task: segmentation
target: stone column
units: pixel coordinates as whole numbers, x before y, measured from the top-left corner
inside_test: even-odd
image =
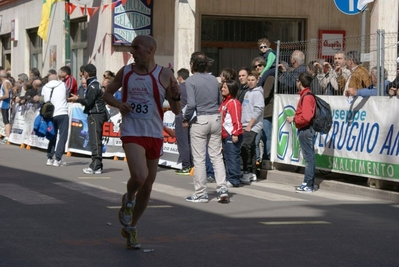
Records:
[[[189,60],[192,53],[195,52],[195,38],[196,4],[196,0],[175,0],[175,20],[174,43],[174,65],[173,67],[176,73],[180,68],[186,68],[190,70]]]
[[[398,0],[375,0],[373,8],[371,12],[370,25],[370,33],[375,34],[379,30],[385,30],[385,62],[384,60],[385,67],[388,71],[389,75],[388,79],[392,80],[396,75],[396,63],[397,51],[398,31],[398,21],[399,5]]]

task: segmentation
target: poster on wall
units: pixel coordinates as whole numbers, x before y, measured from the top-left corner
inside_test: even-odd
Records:
[[[152,35],[153,33],[152,27],[153,21],[153,0],[127,0],[124,5],[118,0],[113,0],[113,3],[120,2],[120,3],[116,5],[113,11],[113,16],[112,31],[113,35],[112,42],[113,45],[130,45],[134,38],[139,35]]]
[[[57,69],[57,46],[55,45],[51,45],[50,48],[49,65],[49,69]]]

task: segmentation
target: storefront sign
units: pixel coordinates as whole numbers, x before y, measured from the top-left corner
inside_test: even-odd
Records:
[[[333,58],[334,54],[339,51],[344,51],[345,49],[345,34],[346,32],[342,30],[319,30],[319,43],[318,48],[319,54],[318,58]]]
[[[113,45],[130,45],[134,38],[139,35],[152,35],[153,7],[153,1],[143,0],[127,0],[124,5],[120,4],[114,8],[113,17]],[[117,2],[119,0],[113,0],[113,2]]]

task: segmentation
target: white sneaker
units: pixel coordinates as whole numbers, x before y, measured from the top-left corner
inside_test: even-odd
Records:
[[[66,162],[65,162],[61,160],[57,161],[59,160],[54,160],[53,165],[54,167],[65,166],[66,166]]]
[[[88,168],[84,168],[83,171],[85,174],[100,174],[102,173],[102,169],[99,169],[95,171],[93,170],[89,167]]]
[[[249,175],[249,178],[251,182],[256,182],[257,181],[257,177],[256,174],[252,173],[249,173],[250,177]]]
[[[52,159],[47,159],[46,165],[48,166],[52,166],[54,162],[54,160]]]

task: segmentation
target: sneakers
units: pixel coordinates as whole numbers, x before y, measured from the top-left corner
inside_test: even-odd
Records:
[[[229,181],[227,181],[226,184],[228,188],[235,187],[239,187],[239,184],[233,184]]]
[[[83,171],[85,174],[100,174],[102,173],[102,169],[94,170],[96,171],[92,170],[89,166],[88,168],[84,168]],[[53,166],[55,166],[54,164]]]
[[[135,203],[135,201],[131,201],[131,202],[127,200],[127,193],[125,193],[122,198],[122,206],[119,211],[118,216],[120,223],[124,226],[128,226],[131,224],[133,215],[133,210]]]
[[[301,185],[296,187],[296,190],[298,190],[302,191],[304,187],[305,188],[307,185],[307,183],[302,183]]]
[[[313,187],[306,186],[308,185],[306,183],[302,183],[301,186],[300,186],[296,188],[296,192],[301,193],[312,193],[313,191]]]
[[[0,140],[0,144],[3,144],[1,145],[6,144],[8,143],[8,138],[4,137],[6,138],[4,138]]]
[[[217,198],[219,203],[227,203],[229,202],[229,198],[227,189],[225,188],[221,188],[219,192],[218,193],[218,198]]]
[[[131,249],[140,249],[141,245],[138,241],[137,236],[137,230],[134,228],[132,228],[127,226],[123,228],[122,227],[121,234],[122,236],[127,239],[126,246],[126,248]]]
[[[48,166],[52,166],[54,162],[54,160],[49,158],[50,159],[47,159],[46,165]]]
[[[207,180],[208,183],[215,183],[216,181],[214,177],[210,176],[208,176],[206,180]]]
[[[249,179],[253,176],[248,172],[244,172],[243,176],[240,179],[240,183],[248,185],[251,184],[251,180]]]
[[[256,174],[252,173],[249,173],[249,178],[251,182],[256,182],[257,181],[257,177]]]
[[[190,175],[191,169],[192,168],[182,168],[184,169],[177,170],[176,169],[175,174],[180,175]]]
[[[195,194],[193,194],[193,195],[186,198],[186,201],[190,202],[203,203],[208,203],[209,201],[207,193],[202,194],[204,195],[198,196]]]
[[[52,166],[57,167],[62,166],[66,166],[66,162],[65,162],[61,160],[57,161],[59,160],[54,160]],[[50,161],[47,161],[47,166],[49,162]]]

